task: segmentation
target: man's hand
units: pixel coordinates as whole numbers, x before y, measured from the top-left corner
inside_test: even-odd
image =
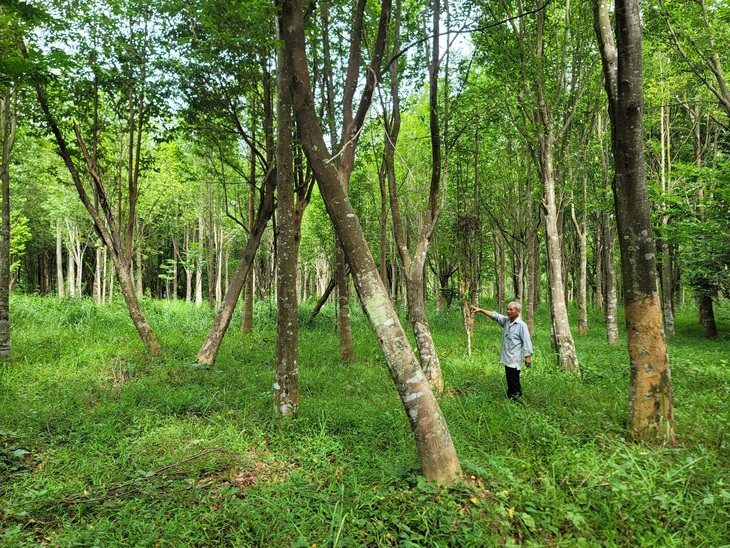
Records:
[[[531,368],[531,357],[529,356],[528,355],[525,359],[525,366],[529,368],[530,366]]]
[[[492,312],[478,307],[473,305],[470,307],[471,309],[472,314],[479,312],[491,317],[492,316]]]

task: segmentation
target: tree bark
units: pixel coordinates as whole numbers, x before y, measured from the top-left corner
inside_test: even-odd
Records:
[[[63,244],[61,228],[61,221],[57,219],[56,224],[56,265],[57,289],[59,297],[63,298],[65,294],[63,267]]]
[[[203,264],[203,254],[205,249],[204,242],[204,213],[201,203],[201,208],[199,213],[198,222],[197,242],[198,244],[195,273],[195,306],[201,306],[203,301],[202,290]]]
[[[278,216],[277,258],[277,336],[274,390],[274,411],[280,416],[295,415],[299,405],[298,336],[298,303],[296,285],[298,246],[296,241],[297,223],[295,218],[294,181],[292,122],[292,109],[290,88],[291,66],[284,46],[280,43],[277,49],[277,140],[276,148]],[[283,20],[280,14],[277,18],[277,38],[281,41]]]
[[[244,298],[241,329],[242,335],[248,335],[253,329],[253,308],[255,296],[254,289],[254,268],[249,268],[244,287],[243,300]],[[254,181],[256,176],[256,160],[255,153],[252,148],[250,162],[250,180],[248,200],[248,231],[250,235],[254,230],[256,206]],[[229,290],[227,286],[226,292]]]
[[[662,225],[661,234],[663,234],[660,276],[665,333],[667,337],[673,337],[675,333],[673,298],[673,273],[669,242],[668,241],[668,231],[670,220],[670,215],[664,214],[661,221]],[[667,176],[671,168],[669,115],[665,113],[665,105],[660,106],[660,134],[661,144],[660,157],[661,170],[660,177],[663,195],[668,195],[671,191]]]
[[[302,7],[298,0],[282,0],[283,40],[295,74],[292,83],[294,111],[301,135],[303,147],[314,172],[328,212],[346,251],[359,296],[377,336],[413,431],[422,471],[427,480],[454,481],[460,474],[460,465],[445,421],[437,402],[392,306],[369,249],[360,224],[344,191],[336,168],[331,164],[326,143],[318,123],[310,81],[305,46]],[[389,6],[384,2],[382,12],[389,11]]]
[[[710,339],[714,339],[718,337],[718,333],[714,315],[713,302],[712,297],[705,295],[700,295],[698,300],[699,304],[699,312],[700,322],[703,327],[704,336]]]
[[[10,288],[10,231],[10,182],[9,173],[12,150],[14,146],[17,118],[14,104],[17,99],[17,92],[9,88],[0,100],[0,129],[2,137],[0,156],[0,174],[2,221],[0,231],[0,361],[10,361],[12,357],[9,306]]]
[[[638,0],[617,0],[615,4],[616,15],[615,46],[606,0],[594,0],[594,24],[601,54],[611,122],[612,146],[615,164],[613,187],[621,255],[627,337],[631,374],[628,429],[633,439],[651,442],[661,440],[674,443],[674,410],[669,359],[663,330],[661,302],[657,291],[655,246],[651,231],[650,209],[644,161],[642,36]]]
[[[571,203],[571,217],[577,234],[579,239],[579,278],[578,283],[579,289],[578,294],[579,316],[579,334],[584,335],[588,333],[587,312],[587,214],[586,210],[587,190],[587,174],[585,171],[582,176],[583,182],[583,210],[580,222],[578,220],[575,213],[575,204]]]

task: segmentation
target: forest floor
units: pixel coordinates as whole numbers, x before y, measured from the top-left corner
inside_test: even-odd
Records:
[[[429,314],[447,388],[440,402],[463,466],[465,481],[450,487],[428,483],[418,473],[418,461],[409,425],[366,319],[355,312],[356,364],[339,364],[333,308],[307,322],[311,302],[302,306],[300,329],[300,410],[296,419],[274,420],[272,391],[275,344],[274,309],[269,302],[256,303],[254,332],[242,339],[238,312],[213,367],[198,367],[194,358],[212,320],[210,311],[180,302],[143,300],[143,308],[167,352],[160,358],[147,358],[122,301],[98,307],[90,300],[14,296],[11,302],[13,363],[0,365],[0,545],[5,546],[298,547],[371,546],[730,546],[730,306],[716,309],[720,338],[703,340],[695,309],[688,307],[677,314],[677,334],[669,343],[676,414],[677,446],[650,447],[626,441],[630,366],[624,338],[618,347],[608,347],[599,311],[591,311],[588,336],[575,336],[582,375],[562,373],[550,348],[547,306],[538,311],[533,367],[522,374],[524,397],[518,404],[506,400],[504,372],[499,361],[500,329],[480,315],[470,358],[459,308]]]

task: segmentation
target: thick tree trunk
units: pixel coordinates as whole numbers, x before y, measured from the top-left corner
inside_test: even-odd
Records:
[[[302,7],[298,0],[282,0],[283,37],[294,72],[293,87],[293,102],[305,152],[314,172],[328,212],[345,249],[360,298],[380,343],[389,368],[412,428],[423,473],[427,480],[454,481],[460,474],[460,466],[446,423],[427,380],[421,369],[389,299],[369,249],[357,217],[342,187],[336,168],[331,164],[325,141],[317,120],[310,83],[305,47]]]
[[[663,329],[661,301],[657,292],[655,247],[651,229],[650,209],[644,161],[642,41],[638,0],[616,0],[616,46],[613,39],[606,0],[594,0],[594,24],[601,53],[612,128],[612,145],[615,163],[613,190],[621,255],[627,337],[631,374],[628,429],[633,439],[651,442],[661,439],[674,443],[674,410],[670,366]]]
[[[296,280],[298,256],[298,248],[296,240],[297,226],[295,215],[292,124],[292,109],[289,83],[291,79],[291,66],[284,46],[280,44],[277,53],[277,142],[276,149],[278,213],[277,266],[277,336],[274,390],[274,407],[277,415],[288,416],[295,414],[299,406],[298,335],[298,303],[296,289]],[[281,39],[283,19],[277,17],[277,38]]]
[[[273,190],[275,185],[276,169],[267,174],[264,184],[264,190],[258,210],[256,221],[255,230],[251,232],[240,262],[230,281],[230,285],[221,303],[220,308],[212,325],[198,353],[197,358],[198,363],[209,365],[214,363],[216,354],[229,325],[237,302],[239,298],[248,273],[251,268],[264,230],[274,210],[274,194]]]

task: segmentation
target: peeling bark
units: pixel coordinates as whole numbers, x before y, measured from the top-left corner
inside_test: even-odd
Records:
[[[644,160],[642,40],[638,0],[616,0],[616,39],[615,46],[606,0],[594,0],[594,24],[601,54],[608,98],[615,171],[613,190],[621,255],[628,350],[631,364],[631,383],[629,403],[629,433],[636,440],[674,442],[674,410],[670,368],[663,328],[661,300],[657,291],[656,253],[651,230],[650,208]]]

